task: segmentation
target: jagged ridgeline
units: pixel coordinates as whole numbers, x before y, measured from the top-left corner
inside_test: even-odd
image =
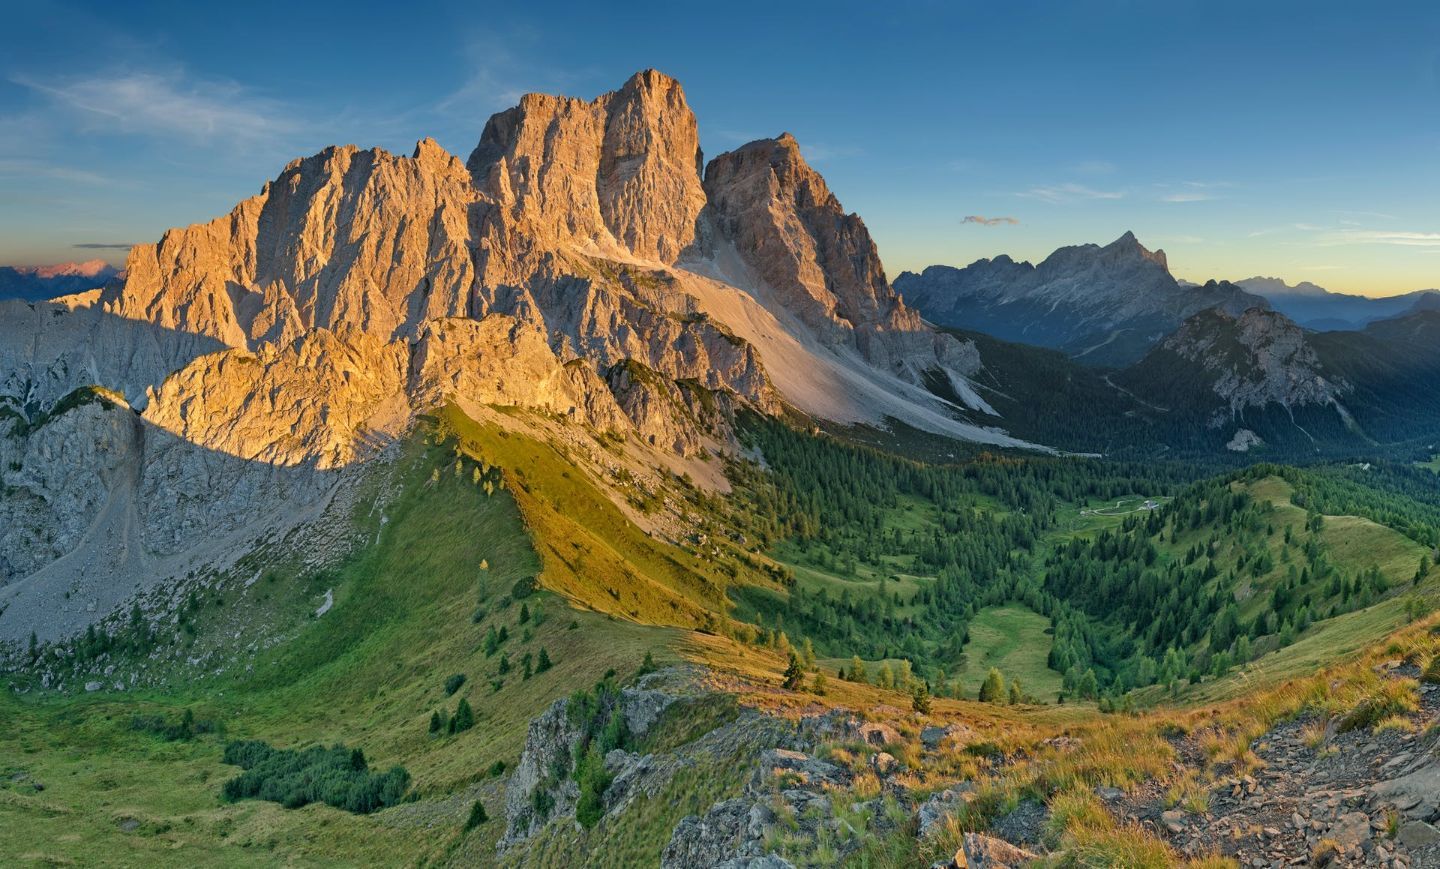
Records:
[[[1393,460],[1244,469],[1168,458],[1219,451],[1240,426],[1278,453],[1292,427],[1418,449],[1419,432],[1381,422],[1413,394],[1383,385],[1397,370],[1391,331],[1325,344],[1261,309],[1200,310],[1133,235],[1032,268],[998,263],[1036,305],[1074,294],[1078,274],[1110,266],[1156,282],[1159,310],[1114,310],[1047,351],[927,324],[891,288],[864,223],[845,211],[787,134],[705,160],[681,86],[652,70],[591,101],[533,94],[490,119],[465,162],[425,139],[409,157],[345,146],[296,161],[226,216],[134,248],[125,272],[98,291],[0,309],[0,721],[0,853],[39,863],[449,865],[875,866],[1015,864],[1043,853],[1072,865],[1211,863],[1185,822],[1155,820],[1251,771],[1251,739],[1327,715],[1375,741],[1349,747],[1375,766],[1438,700],[1414,680],[1439,673],[1429,622],[1397,634],[1392,668],[1341,661],[1429,613],[1440,512],[1431,466]],[[1154,378],[1075,361],[1091,341],[1133,333]],[[1135,461],[1076,455],[1096,439]],[[1374,820],[1418,789],[1402,782]],[[1428,333],[1411,322],[1400,331],[1418,349]],[[1182,414],[1154,394],[1193,396]],[[1069,403],[1035,403],[1062,382]],[[1245,302],[1227,284],[1200,295]],[[1258,712],[1234,698],[1267,691]],[[1425,825],[1435,804],[1406,802]],[[1309,410],[1342,422],[1321,432]]]

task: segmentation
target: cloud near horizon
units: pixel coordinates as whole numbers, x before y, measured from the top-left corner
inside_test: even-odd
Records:
[[[114,243],[86,242],[84,243],[76,243],[71,246],[78,249],[113,250],[127,250],[133,247],[134,243]]]
[[[981,215],[967,215],[961,221],[962,224],[973,224],[985,226],[1016,225],[1020,223],[1019,219],[1011,216],[986,217]]]

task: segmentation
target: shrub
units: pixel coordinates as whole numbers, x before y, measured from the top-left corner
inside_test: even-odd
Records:
[[[301,750],[280,750],[258,740],[229,742],[224,751],[223,762],[245,769],[241,775],[226,782],[222,789],[223,798],[230,802],[246,799],[260,799],[279,803],[287,808],[297,808],[315,801],[360,814],[401,803],[409,789],[410,775],[403,767],[395,766],[383,773],[371,772],[362,751],[338,744],[328,749],[317,746]]]
[[[193,711],[186,708],[178,719],[172,720],[162,715],[137,715],[131,718],[131,730],[151,733],[170,741],[188,741],[199,735],[210,733],[219,732],[223,729],[220,723],[210,720],[200,720],[195,717]]]
[[[613,779],[612,775],[605,770],[604,759],[597,746],[593,743],[575,767],[575,778],[581,791],[576,806],[576,820],[584,827],[589,828],[594,826],[604,814],[603,795]]]
[[[450,696],[454,695],[465,682],[467,677],[463,674],[454,674],[447,678],[444,685],[445,695]]]
[[[489,768],[488,773],[490,777],[498,777],[504,774],[507,767],[506,762],[502,760],[497,760]]]

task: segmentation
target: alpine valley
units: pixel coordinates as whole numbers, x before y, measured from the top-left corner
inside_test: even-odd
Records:
[[[1381,301],[1261,278],[1188,284],[1131,232],[1108,244],[1063,247],[1036,265],[1003,256],[887,278],[876,244],[786,133],[704,159],[697,120],[678,81],[647,69],[593,100],[530,93],[488,120],[468,156],[423,139],[409,156],[339,145],[293,161],[228,213],[131,248],[122,271],[102,264],[0,273],[0,852],[8,865],[415,865],[752,867],[1440,865],[1440,476],[1440,310],[1424,292]]]

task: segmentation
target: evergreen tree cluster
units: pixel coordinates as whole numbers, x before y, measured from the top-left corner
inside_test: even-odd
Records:
[[[261,741],[248,740],[228,743],[224,749],[223,762],[243,768],[244,773],[224,783],[222,793],[224,800],[260,799],[279,803],[287,808],[296,808],[315,802],[362,814],[399,804],[405,797],[410,785],[410,775],[403,767],[395,766],[380,774],[370,770],[363,751],[337,744],[329,749],[317,746],[297,751],[277,749]]]

